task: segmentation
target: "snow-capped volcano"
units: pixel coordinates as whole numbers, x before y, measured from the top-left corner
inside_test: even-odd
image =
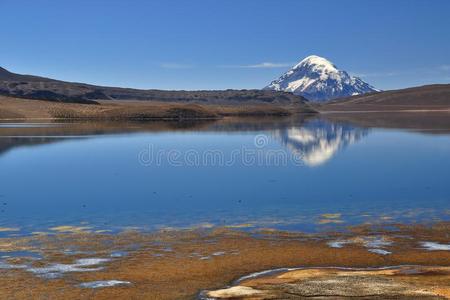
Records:
[[[338,69],[335,65],[326,59],[315,55],[312,55],[307,57],[280,77],[269,84],[265,89],[290,92],[304,97],[312,101],[322,102],[337,98],[350,96],[379,91],[364,81],[357,77],[351,76],[346,72]]]

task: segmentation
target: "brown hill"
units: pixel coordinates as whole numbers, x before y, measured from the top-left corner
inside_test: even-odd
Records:
[[[355,96],[347,98],[343,98],[317,107],[320,111],[402,111],[408,110],[413,111],[438,110],[450,110],[450,84],[436,84],[397,90],[386,91]]]
[[[292,106],[295,110],[303,111],[311,111],[305,99],[290,93],[258,90],[233,90],[211,91],[179,91],[145,90],[125,88],[97,86],[81,83],[66,82],[47,78],[28,75],[23,75],[12,73],[0,67],[0,95],[18,98],[32,99],[72,103],[86,103],[96,104],[99,100],[144,101],[171,102],[179,102],[197,104],[232,105],[251,105],[268,104],[288,108]]]

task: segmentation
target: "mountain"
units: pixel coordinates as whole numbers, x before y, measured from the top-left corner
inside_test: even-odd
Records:
[[[182,91],[146,90],[126,88],[97,86],[83,83],[68,82],[36,76],[16,74],[0,67],[0,95],[18,98],[44,100],[58,102],[92,104],[97,104],[97,101],[104,100],[129,100],[152,101],[179,103],[214,104],[225,105],[229,104],[237,107],[240,105],[256,105],[263,104],[267,107],[277,105],[294,111],[306,109],[308,111],[312,111],[304,98],[286,92],[263,90],[233,90],[211,91]]]
[[[346,72],[338,69],[335,65],[326,59],[315,55],[307,57],[284,74],[264,88],[267,90],[291,92],[304,97],[311,101],[322,102],[338,98],[375,92],[379,91],[364,81],[357,77],[351,76]]]

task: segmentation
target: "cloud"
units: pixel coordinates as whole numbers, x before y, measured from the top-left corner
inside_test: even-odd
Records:
[[[289,67],[293,65],[293,63],[280,63],[266,62],[262,62],[262,63],[246,65],[224,65],[219,67],[228,68],[238,68],[257,69],[262,69],[267,68],[265,69],[276,68],[285,68]]]
[[[189,64],[171,63],[163,63],[159,66],[166,69],[189,69],[194,67],[194,66]]]
[[[439,69],[443,71],[450,71],[450,65],[443,65],[439,66]]]

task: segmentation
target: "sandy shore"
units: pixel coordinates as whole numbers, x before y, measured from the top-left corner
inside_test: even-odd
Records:
[[[186,230],[167,230],[151,233],[145,233],[128,230],[118,234],[96,231],[86,225],[80,227],[66,226],[55,227],[46,232],[36,232],[30,237],[12,237],[0,239],[0,253],[11,253],[1,260],[0,298],[5,299],[165,299],[194,299],[206,290],[212,291],[224,289],[241,277],[257,272],[271,269],[305,267],[309,270],[318,270],[322,267],[352,267],[359,268],[410,265],[440,267],[437,269],[419,269],[428,275],[420,277],[416,272],[400,272],[404,278],[390,290],[394,296],[399,287],[416,281],[421,282],[420,291],[428,285],[429,297],[446,295],[449,286],[448,268],[439,268],[450,266],[449,235],[450,223],[440,223],[432,226],[415,226],[395,225],[388,228],[363,226],[349,228],[350,231],[309,234],[298,232],[283,232],[267,229],[245,232],[229,228],[198,228]],[[313,280],[318,273],[324,281],[316,284],[315,290],[325,292],[330,289],[326,282],[337,276],[340,271],[333,270],[324,272],[314,271]],[[286,292],[278,287],[264,288],[268,282],[250,280],[236,284],[259,290],[267,289],[277,293]],[[366,285],[377,284],[378,288],[388,274],[374,273],[363,278]],[[298,283],[299,278],[305,278],[303,273],[282,275]],[[355,273],[341,284],[350,284],[362,279]],[[298,285],[300,296],[306,292]],[[275,278],[271,275],[263,279],[270,281]],[[265,297],[245,299],[274,299]],[[355,293],[364,293],[359,290],[353,289]]]

